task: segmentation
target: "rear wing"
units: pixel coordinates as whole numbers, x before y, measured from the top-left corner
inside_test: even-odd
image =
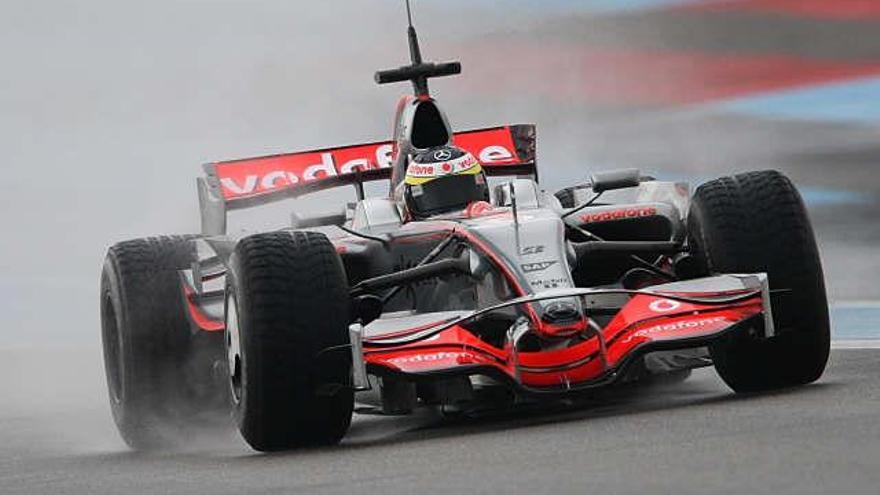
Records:
[[[226,232],[226,211],[258,206],[318,191],[350,184],[357,188],[359,197],[363,195],[362,183],[370,181],[391,180],[394,146],[392,142],[387,141],[211,163],[203,165],[207,176],[198,179],[202,232],[209,235],[220,235]],[[455,144],[469,151],[480,160],[488,176],[530,176],[537,180],[535,157],[536,134],[534,124],[522,124],[481,129],[455,133],[453,140]]]

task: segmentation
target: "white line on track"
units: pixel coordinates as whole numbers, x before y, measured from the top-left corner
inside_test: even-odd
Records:
[[[851,349],[880,349],[880,339],[875,340],[838,340],[832,341],[831,346],[832,349],[842,349],[846,350]]]
[[[880,349],[880,318],[878,318],[877,325],[877,338],[859,339],[839,339],[833,340],[831,345],[833,349]],[[831,311],[862,310],[876,310],[880,311],[880,301],[876,300],[846,300],[833,302],[830,306]],[[869,334],[867,336],[872,337],[874,336]]]
[[[830,306],[831,309],[880,309],[880,300],[845,300],[841,301],[833,302]]]

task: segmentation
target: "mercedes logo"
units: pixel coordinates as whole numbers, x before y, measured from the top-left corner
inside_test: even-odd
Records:
[[[440,161],[445,161],[450,159],[452,155],[452,154],[449,150],[445,149],[441,149],[434,152],[433,157],[435,160]]]

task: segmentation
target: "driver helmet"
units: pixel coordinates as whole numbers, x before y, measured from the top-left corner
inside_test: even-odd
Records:
[[[465,150],[451,145],[442,145],[418,152],[411,157],[404,180],[404,201],[406,209],[412,217],[418,219],[465,209],[473,202],[482,201],[489,201],[489,192],[484,173],[480,163],[472,154]]]

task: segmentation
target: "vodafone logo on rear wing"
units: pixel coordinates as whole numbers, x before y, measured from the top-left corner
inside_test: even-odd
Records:
[[[392,144],[382,143],[319,151],[296,153],[216,164],[216,171],[226,200],[268,192],[278,189],[287,188],[302,183],[378,168],[390,168],[392,161]]]
[[[224,199],[229,201],[261,195],[306,184],[364,171],[387,169],[389,178],[393,159],[393,145],[389,142],[374,143],[310,151],[215,163],[213,167]],[[531,127],[531,149],[535,147],[533,126],[507,126],[458,133],[454,134],[454,142],[477,157],[490,174],[502,168],[528,164],[534,159],[530,156],[520,156],[514,131],[515,127]]]

